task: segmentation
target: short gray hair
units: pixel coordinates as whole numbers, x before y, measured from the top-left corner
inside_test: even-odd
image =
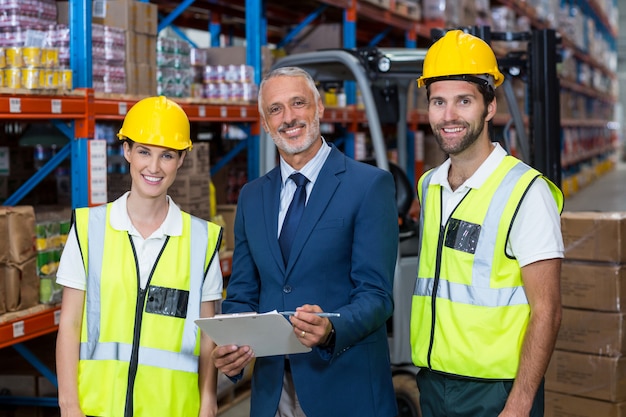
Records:
[[[291,66],[293,67],[280,67],[273,70],[264,77],[259,86],[258,95],[258,109],[261,116],[265,116],[264,110],[262,106],[263,101],[262,96],[263,87],[266,82],[271,79],[279,76],[298,77],[303,77],[314,95],[316,101],[321,99],[319,91],[312,77],[308,72],[301,68]]]

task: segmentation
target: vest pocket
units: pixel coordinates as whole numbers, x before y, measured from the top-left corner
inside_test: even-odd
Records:
[[[179,318],[185,318],[187,314],[187,308],[188,304],[189,292],[184,290],[153,286],[149,286],[145,312]]]
[[[445,238],[445,246],[457,250],[472,254],[474,254],[476,250],[481,230],[481,225],[468,222],[454,218],[450,218]]]

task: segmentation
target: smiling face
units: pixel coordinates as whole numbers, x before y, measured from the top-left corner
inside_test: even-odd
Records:
[[[496,104],[495,100],[485,106],[483,97],[475,84],[467,81],[446,80],[435,82],[430,85],[430,96],[428,106],[429,121],[434,135],[439,145],[444,152],[450,155],[458,155],[475,145],[480,139],[490,141],[486,127],[488,121],[492,119],[496,111]]]
[[[131,190],[146,198],[153,198],[167,195],[167,191],[174,181],[176,177],[176,172],[183,162],[186,154],[173,149],[130,142],[127,141],[123,143],[125,159],[130,163],[130,172],[132,180]]]
[[[323,115],[324,108],[320,98],[316,96],[305,79],[299,76],[278,76],[266,80],[262,87],[260,108],[262,108],[261,118],[264,129],[272,138],[284,159],[293,166],[289,161],[295,158],[308,160],[313,157],[321,145],[321,138],[319,124],[319,118]]]

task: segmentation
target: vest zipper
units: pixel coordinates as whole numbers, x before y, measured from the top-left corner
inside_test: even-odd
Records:
[[[433,291],[431,295],[431,313],[432,317],[431,324],[431,329],[427,359],[428,368],[432,371],[431,358],[434,342],[436,323],[436,304],[438,288],[440,279],[440,275],[442,260],[442,255],[445,239],[445,235],[450,219],[458,207],[471,191],[470,189],[453,210],[443,226],[440,226],[437,248],[436,263],[434,274]],[[439,186],[440,194],[440,213],[439,222],[443,217],[443,187]]]
[[[431,355],[434,342],[436,319],[436,305],[438,285],[439,285],[442,251],[447,221],[445,226],[440,226],[440,230],[438,239],[437,250],[436,263],[433,286],[433,291],[431,295],[431,313],[432,317],[431,326],[431,331],[427,358],[428,368],[432,371],[431,360]]]
[[[135,312],[133,341],[132,346],[129,367],[127,385],[125,406],[124,413],[124,417],[133,417],[134,411],[134,385],[138,367],[138,357],[140,345],[141,327],[146,297],[151,280],[162,254],[169,240],[169,236],[167,236],[163,245],[156,259],[147,281],[145,290],[140,287],[140,275],[139,264],[134,244],[129,233],[129,238],[135,262],[138,294]]]

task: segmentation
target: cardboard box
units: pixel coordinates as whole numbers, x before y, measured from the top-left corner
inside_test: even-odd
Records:
[[[136,64],[132,62],[124,62],[125,70],[125,78],[126,88],[125,93],[131,95],[137,95],[137,80],[139,76]]]
[[[218,204],[217,207],[217,215],[221,215],[224,222],[224,226],[223,239],[225,239],[226,245],[227,250],[233,250],[235,245],[234,230],[234,226],[236,214],[236,210],[237,206],[233,204],[222,205]]]
[[[190,202],[176,203],[179,205],[180,209],[192,215],[201,219],[209,221],[210,219],[210,207],[208,201],[206,202]]]
[[[92,4],[92,23],[97,23],[109,26],[116,27],[128,30],[132,28],[133,20],[133,5],[134,1],[128,0],[94,0]],[[57,23],[62,24],[69,24],[69,2],[65,1],[60,1],[56,3],[57,5]]]
[[[6,280],[6,271],[4,267],[0,263],[0,316],[3,314],[7,312],[6,305],[6,290],[5,286]]]
[[[151,35],[129,31],[125,32],[126,62],[131,62],[135,64],[147,64],[156,66],[156,46],[157,38],[155,35]]]
[[[92,22],[128,30],[132,29],[133,23],[133,8],[132,8],[134,1],[128,0],[93,0],[92,15]]]
[[[556,342],[556,349],[610,356],[619,356],[626,352],[626,322],[624,313],[614,313],[564,308],[562,322]]]
[[[133,22],[132,28],[135,32],[148,35],[155,36],[158,34],[158,5],[156,4],[146,2],[134,1],[132,14]]]
[[[626,417],[626,402],[615,403],[584,398],[547,391],[545,393],[545,417]]]
[[[139,75],[137,79],[136,89],[137,88],[136,94],[140,96],[152,96],[156,95],[157,88],[156,71],[156,66],[148,64],[137,64],[137,70]]]
[[[293,42],[287,47],[289,54],[314,51],[322,49],[337,48],[343,48],[343,25],[340,23],[326,23],[317,25],[315,27],[312,31],[306,32],[302,35],[296,37]]]
[[[8,251],[5,257],[5,262],[10,263],[20,264],[36,255],[35,216],[33,206],[2,206],[0,209],[0,223],[6,222],[6,232],[4,241],[8,235]],[[0,231],[5,227],[0,226]],[[1,247],[6,244],[0,244]]]
[[[192,150],[188,152],[182,165],[179,169],[177,174],[178,176],[194,174],[210,175],[210,155],[209,150],[210,146],[209,142],[194,142]]]
[[[35,257],[19,265],[14,264],[0,265],[0,268],[4,268],[5,298],[6,310],[10,312],[22,310],[32,307],[39,304],[39,289],[40,279],[37,273],[36,261]]]
[[[626,212],[564,212],[561,217],[562,231],[565,248],[565,258],[569,260],[584,260],[622,263],[626,263]]]
[[[141,96],[152,96],[156,94],[156,70],[154,65],[127,62],[125,63],[126,85],[126,94],[129,94]]]
[[[158,26],[158,5],[154,4],[131,0],[94,0],[92,4],[92,22],[136,32],[152,35],[156,35]],[[57,22],[60,24],[69,24],[69,2],[60,0],[57,4]]]
[[[570,352],[559,350],[555,350],[547,370],[545,378],[545,389],[565,394],[613,402],[619,402],[626,401],[626,357],[612,357]]]
[[[168,195],[178,204],[204,203],[208,206],[209,202],[210,184],[210,177],[209,173],[203,174],[178,175],[176,179],[168,191]]]
[[[566,307],[615,312],[626,312],[626,265],[572,261],[565,260],[562,264],[561,273],[561,286],[562,304]]]

